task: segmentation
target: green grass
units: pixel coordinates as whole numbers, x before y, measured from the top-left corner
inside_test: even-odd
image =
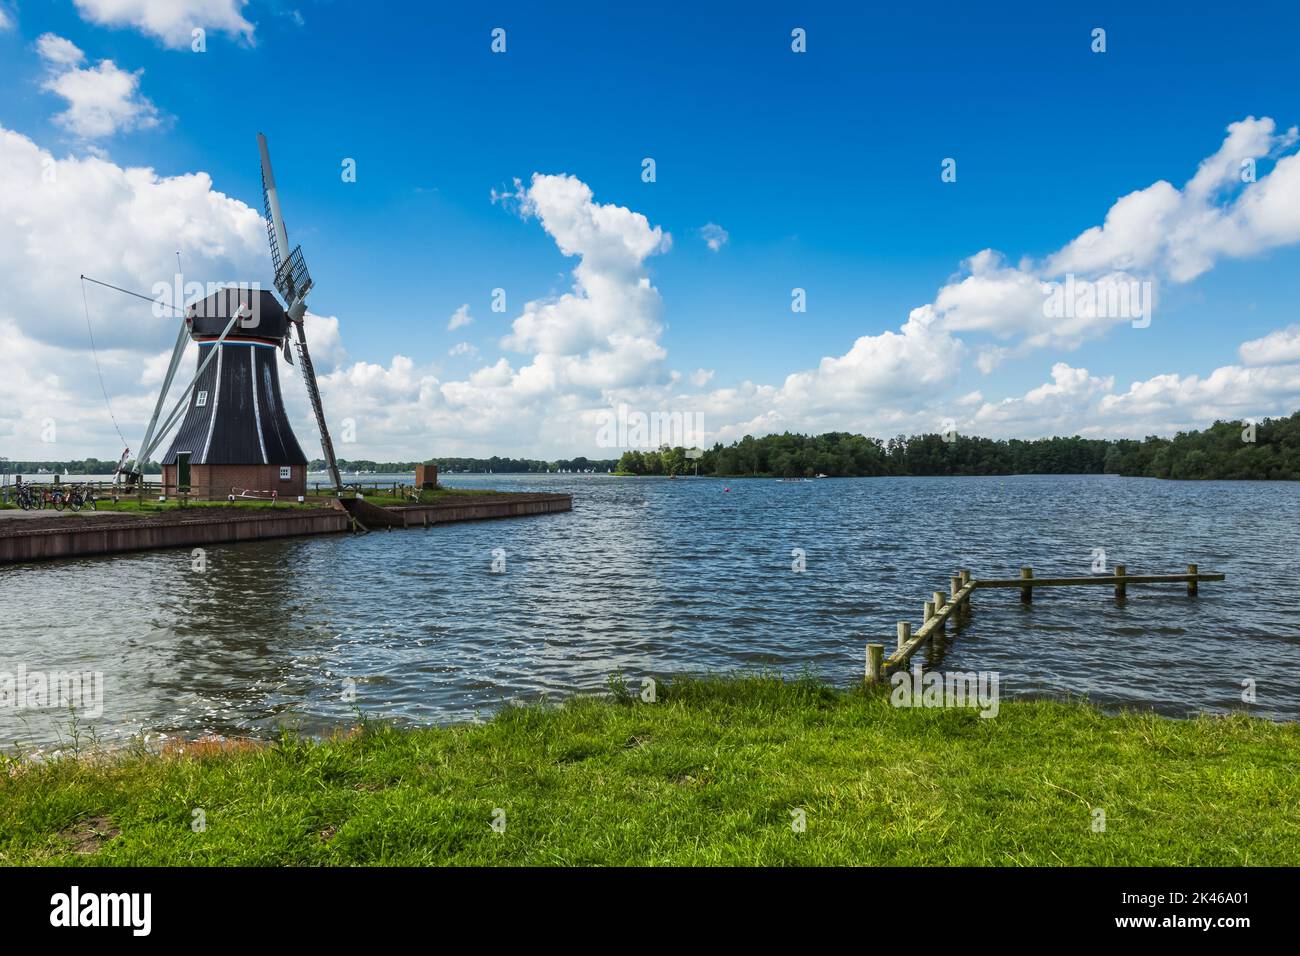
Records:
[[[158,502],[158,494],[146,495],[142,501],[137,497],[122,497],[116,504],[109,498],[100,498],[97,503],[97,512],[142,514],[147,515],[172,513],[192,508],[281,509],[309,509],[325,507],[324,499],[333,495],[323,490],[319,495],[310,491],[305,504],[299,504],[292,498],[283,498],[274,503],[268,500],[238,499],[232,503],[226,500],[190,500],[183,505],[174,495],[164,502]],[[439,487],[434,490],[421,490],[418,502],[413,498],[373,492],[364,492],[365,501],[382,507],[422,503],[429,504],[457,497],[477,497],[508,493],[494,490]],[[70,517],[97,513],[87,505],[80,513],[67,508],[62,513],[51,507],[34,513],[52,517],[60,514]],[[0,509],[17,509],[17,504],[0,505]],[[352,497],[352,493],[346,493],[344,497]]]
[[[367,723],[350,735],[316,743],[288,736],[262,750],[194,756],[127,755],[108,760],[62,759],[0,772],[0,864],[541,864],[658,864],[1293,865],[1300,861],[1300,736],[1296,728],[1240,716],[1177,721],[1146,714],[1107,715],[1082,703],[1004,701],[998,717],[983,720],[970,710],[896,710],[882,693],[839,692],[811,682],[757,677],[661,683],[656,704],[622,691],[612,699],[576,699],[560,707],[510,707],[486,724],[409,731]],[[793,832],[792,809],[806,813],[806,832]],[[1106,830],[1093,833],[1094,808],[1106,811]],[[505,810],[505,833],[490,827],[495,808]],[[191,830],[196,808],[205,812],[206,830]]]

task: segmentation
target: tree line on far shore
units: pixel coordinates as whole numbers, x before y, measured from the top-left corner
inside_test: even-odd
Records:
[[[997,440],[972,436],[928,434],[882,440],[841,432],[812,436],[787,433],[756,438],[748,436],[727,446],[716,444],[698,459],[699,475],[792,477],[941,476],[1024,474],[1101,474],[1178,479],[1300,480],[1300,411],[1288,417],[1262,420],[1256,424],[1220,421],[1205,429],[1178,433],[1172,438],[1121,439],[1117,440],[1058,437],[1030,440]],[[626,451],[618,463],[618,472],[640,475],[692,474],[697,466],[682,447],[655,451]]]
[[[1177,433],[1175,437],[1113,440],[1070,437],[998,440],[972,436],[928,434],[882,440],[840,431],[814,436],[788,433],[744,438],[729,445],[716,444],[693,460],[682,447],[626,452],[617,461],[581,457],[554,461],[493,457],[487,459],[458,457],[427,459],[443,473],[463,472],[484,473],[608,472],[639,475],[685,475],[797,477],[940,476],[1026,474],[1099,474],[1182,479],[1300,480],[1300,410],[1286,418],[1263,419],[1256,424],[1220,421],[1205,429]],[[111,474],[118,462],[91,458],[75,461],[11,461],[0,456],[1,474]],[[339,459],[343,472],[411,473],[419,463]],[[310,461],[310,470],[324,470],[324,460]],[[157,474],[160,466],[151,462],[144,471]]]
[[[370,460],[358,460],[338,459],[339,469],[346,473],[368,472],[382,474],[397,474],[413,472],[418,464],[432,464],[437,466],[440,473],[542,473],[563,471],[568,472],[606,472],[616,467],[616,460],[595,460],[580,456],[575,458],[551,461],[493,456],[489,458],[447,457],[405,462],[378,462]],[[323,471],[326,467],[323,459],[313,459],[308,466],[310,471]]]
[[[42,473],[57,475],[113,475],[118,465],[118,459],[106,460],[91,457],[79,460],[64,461],[12,460],[0,455],[0,474],[13,475],[36,475]],[[142,470],[147,474],[161,474],[161,464],[151,461]]]

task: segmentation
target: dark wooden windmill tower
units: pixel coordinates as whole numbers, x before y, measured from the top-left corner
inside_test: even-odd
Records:
[[[226,497],[231,494],[266,498],[273,490],[277,497],[305,495],[307,461],[285,414],[278,374],[279,351],[286,347],[290,331],[288,314],[270,291],[229,287],[188,306],[185,319],[192,339],[199,344],[199,372],[190,396],[187,411],[162,462],[164,486],[171,492],[187,487],[206,497]],[[234,317],[235,327],[223,339],[222,332]]]

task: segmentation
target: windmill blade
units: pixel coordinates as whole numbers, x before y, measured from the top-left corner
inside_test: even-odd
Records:
[[[276,273],[274,281],[276,288],[289,305],[291,315],[300,305],[301,311],[305,311],[305,299],[313,284],[300,247],[294,248],[288,259],[281,263]],[[300,320],[301,315],[293,321]]]
[[[308,349],[304,332],[303,323],[301,319],[293,323],[297,331],[298,339],[297,344],[302,372],[320,435],[325,459],[337,493],[342,491],[342,483],[332,442],[329,434],[313,366]]]
[[[269,154],[269,149],[265,136],[259,132],[258,139],[261,162],[262,181],[269,243],[276,276],[278,277],[282,266],[283,252],[288,249],[287,234],[282,216]]]
[[[284,258],[284,251],[290,249],[265,136],[259,132],[258,137],[269,242],[275,271],[274,284],[287,304],[289,322],[297,331],[299,362],[321,439],[324,456],[337,493],[342,491],[342,483],[324,413],[319,391],[304,332],[304,319],[306,312],[306,297],[313,284],[300,247],[296,247]],[[284,352],[288,359],[287,338]]]

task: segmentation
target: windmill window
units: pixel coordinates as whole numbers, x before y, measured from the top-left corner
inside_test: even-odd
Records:
[[[204,407],[207,403],[208,393],[206,390],[202,390],[197,393],[196,402],[196,407]]]
[[[279,476],[281,480],[287,480],[291,479],[291,466],[281,466],[279,472]]]

